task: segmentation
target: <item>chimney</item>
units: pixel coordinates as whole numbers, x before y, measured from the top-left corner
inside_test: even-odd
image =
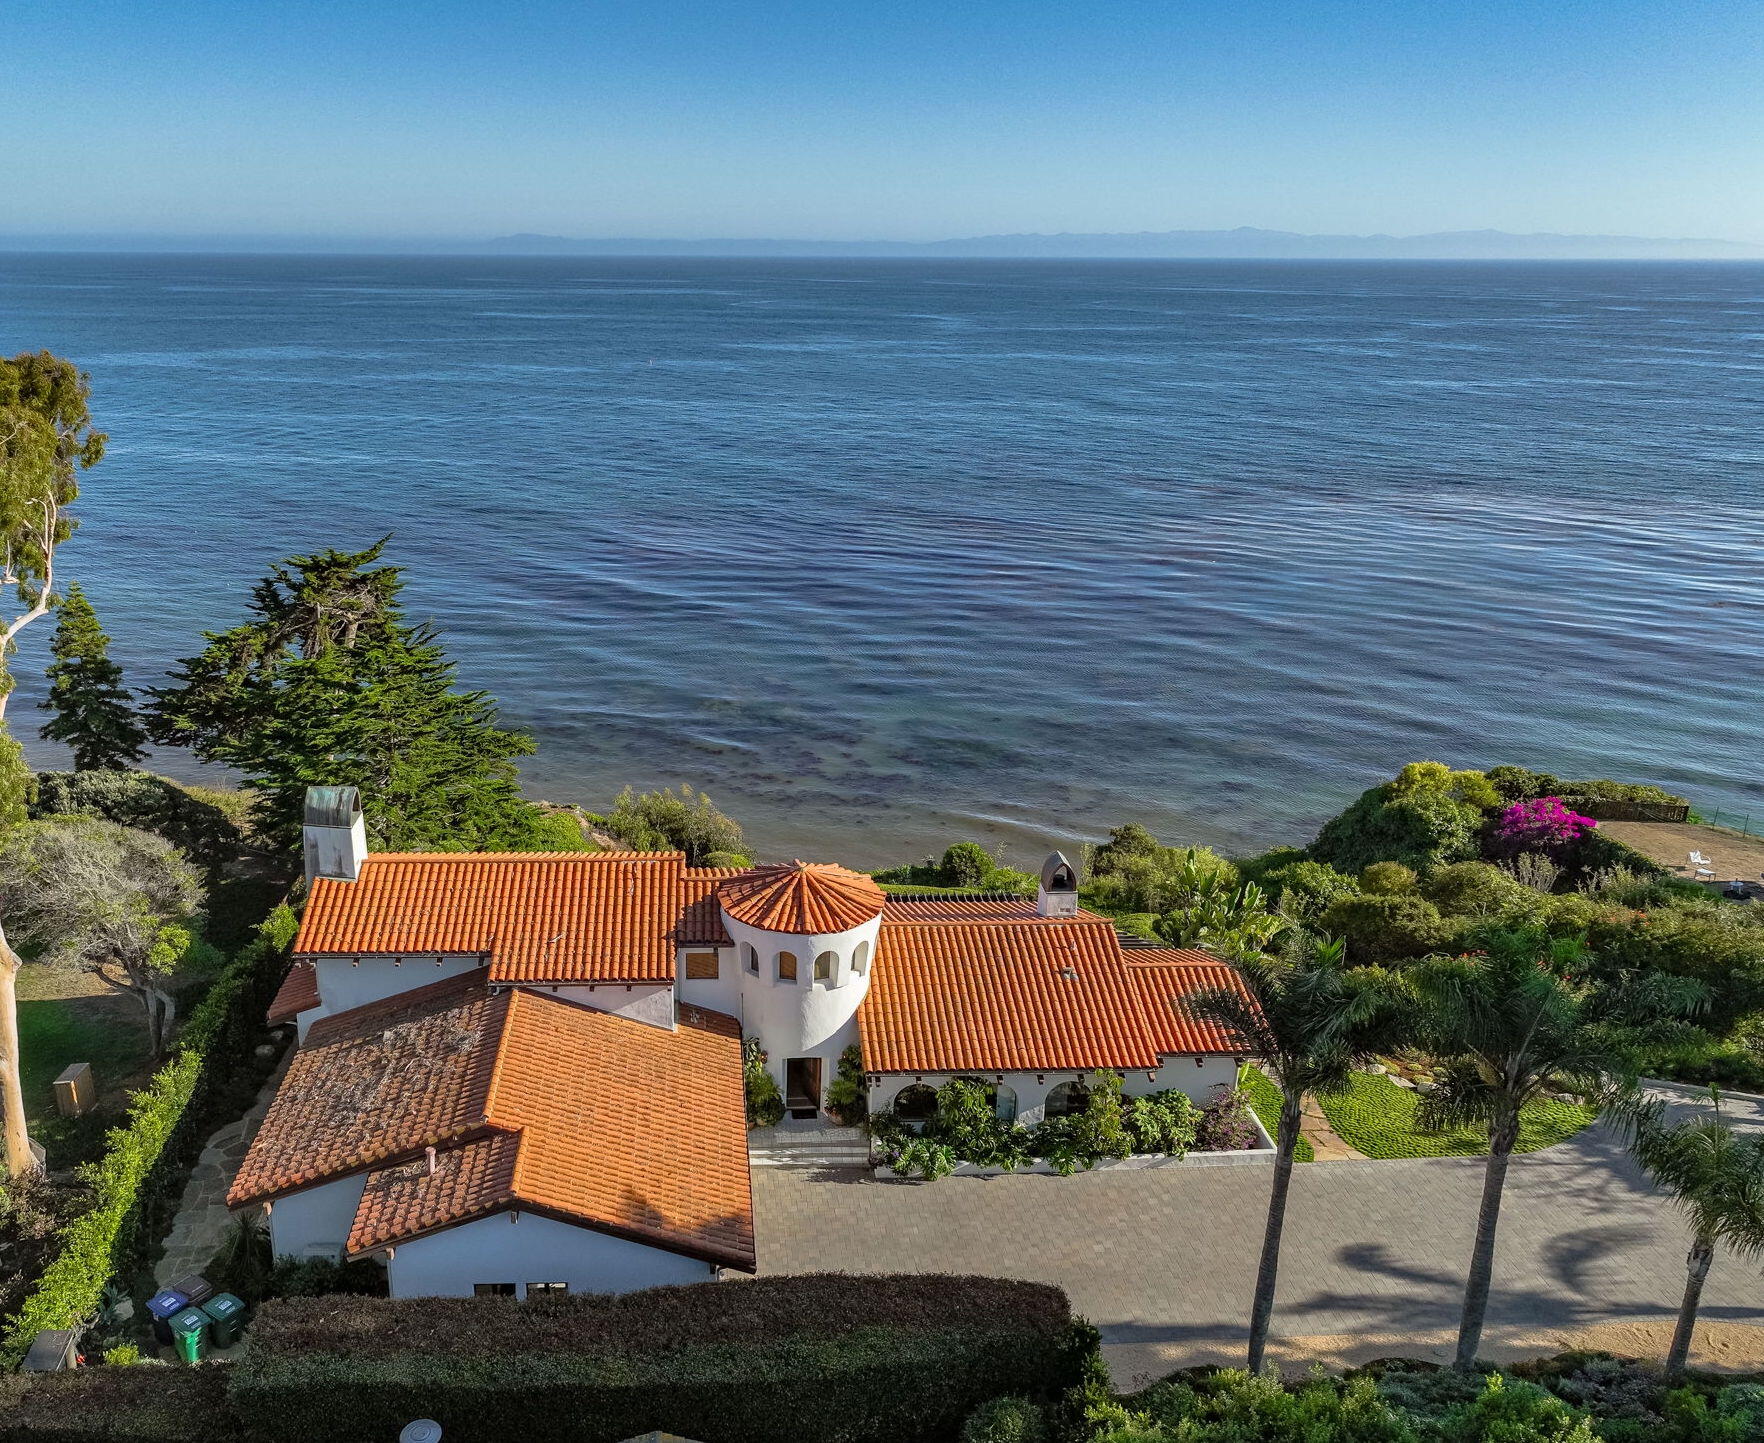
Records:
[[[1048,918],[1074,917],[1078,909],[1078,884],[1076,871],[1060,852],[1056,851],[1048,856],[1042,868],[1037,898],[1037,915]]]
[[[308,788],[305,805],[303,832],[304,871],[309,884],[315,878],[357,881],[368,850],[358,788],[350,786],[315,786]]]

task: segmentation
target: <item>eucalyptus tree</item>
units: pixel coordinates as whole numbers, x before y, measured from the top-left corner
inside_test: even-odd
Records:
[[[1336,1093],[1347,1086],[1354,1068],[1394,1040],[1405,1012],[1387,975],[1371,969],[1347,969],[1344,942],[1295,932],[1279,958],[1247,950],[1232,959],[1244,989],[1214,988],[1191,995],[1184,1004],[1193,1016],[1225,1027],[1239,1038],[1241,1047],[1268,1066],[1282,1099],[1268,1211],[1251,1312],[1247,1364],[1252,1373],[1262,1368],[1273,1309],[1286,1210],[1306,1094]]]
[[[106,438],[91,425],[88,377],[70,362],[44,351],[0,359],[0,829],[21,824],[33,780],[17,743],[5,729],[4,719],[13,684],[8,663],[23,629],[47,613],[52,603],[56,552],[78,524],[67,510],[79,494],[78,475],[102,459]],[[15,984],[22,960],[6,938],[4,900],[0,898],[0,1108],[8,1173],[16,1177],[33,1167],[24,1111]]]
[[[1533,927],[1487,927],[1472,936],[1476,950],[1463,956],[1427,958],[1405,974],[1418,1004],[1419,1037],[1446,1062],[1442,1081],[1421,1100],[1416,1118],[1426,1128],[1485,1127],[1490,1142],[1453,1366],[1467,1372],[1475,1365],[1488,1305],[1501,1204],[1511,1156],[1518,1142],[1523,1108],[1549,1093],[1565,1091],[1612,1105],[1632,1083],[1639,1035],[1630,1006],[1636,994],[1620,996],[1597,985],[1584,943],[1576,938],[1553,938]],[[1649,1003],[1661,1010],[1691,1011],[1700,1000],[1694,988],[1650,988]]]
[[[1703,1287],[1719,1245],[1749,1262],[1764,1259],[1764,1136],[1740,1134],[1721,1115],[1719,1093],[1712,1088],[1708,1113],[1675,1122],[1668,1121],[1665,1103],[1655,1098],[1636,1108],[1631,1118],[1631,1151],[1649,1176],[1668,1193],[1689,1224],[1693,1240],[1687,1256],[1687,1276],[1676,1325],[1666,1361],[1668,1375],[1677,1376],[1685,1371]]]

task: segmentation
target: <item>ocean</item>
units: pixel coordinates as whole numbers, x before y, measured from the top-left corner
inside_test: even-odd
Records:
[[[110,454],[88,477],[62,570],[92,595],[136,687],[240,616],[248,585],[285,553],[391,538],[412,614],[437,622],[467,684],[488,689],[540,745],[524,772],[533,794],[600,807],[622,786],[698,785],[744,823],[757,853],[883,865],[973,837],[1024,863],[1136,819],[1164,837],[1241,851],[1309,839],[1320,821],[1413,758],[1650,780],[1764,826],[1764,441],[1764,266],[1745,263],[1073,262],[90,255],[0,256],[0,347],[56,350],[86,367]],[[58,748],[31,739],[50,627],[39,622],[21,650],[11,720],[38,765],[59,764]],[[154,764],[186,777],[201,770],[174,753]]]

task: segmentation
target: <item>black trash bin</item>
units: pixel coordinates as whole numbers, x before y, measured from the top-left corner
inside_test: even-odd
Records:
[[[190,1274],[173,1280],[169,1286],[172,1290],[183,1294],[188,1301],[187,1305],[191,1307],[200,1307],[214,1296],[214,1288],[205,1278],[197,1274]]]

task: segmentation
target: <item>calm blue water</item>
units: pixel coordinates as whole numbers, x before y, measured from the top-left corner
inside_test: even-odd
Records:
[[[137,685],[237,615],[245,586],[284,552],[394,535],[415,611],[438,620],[470,683],[491,689],[542,744],[527,774],[543,796],[603,803],[620,784],[698,783],[746,822],[761,851],[883,863],[972,834],[1019,855],[1135,817],[1168,836],[1242,847],[1299,839],[1356,792],[1414,757],[1646,778],[1764,821],[1763,445],[1764,267],[1740,264],[1055,263],[17,256],[0,258],[0,347],[50,347],[88,366],[111,455],[91,476],[66,566],[93,594]],[[28,731],[47,632],[39,626],[22,655],[14,726]]]

